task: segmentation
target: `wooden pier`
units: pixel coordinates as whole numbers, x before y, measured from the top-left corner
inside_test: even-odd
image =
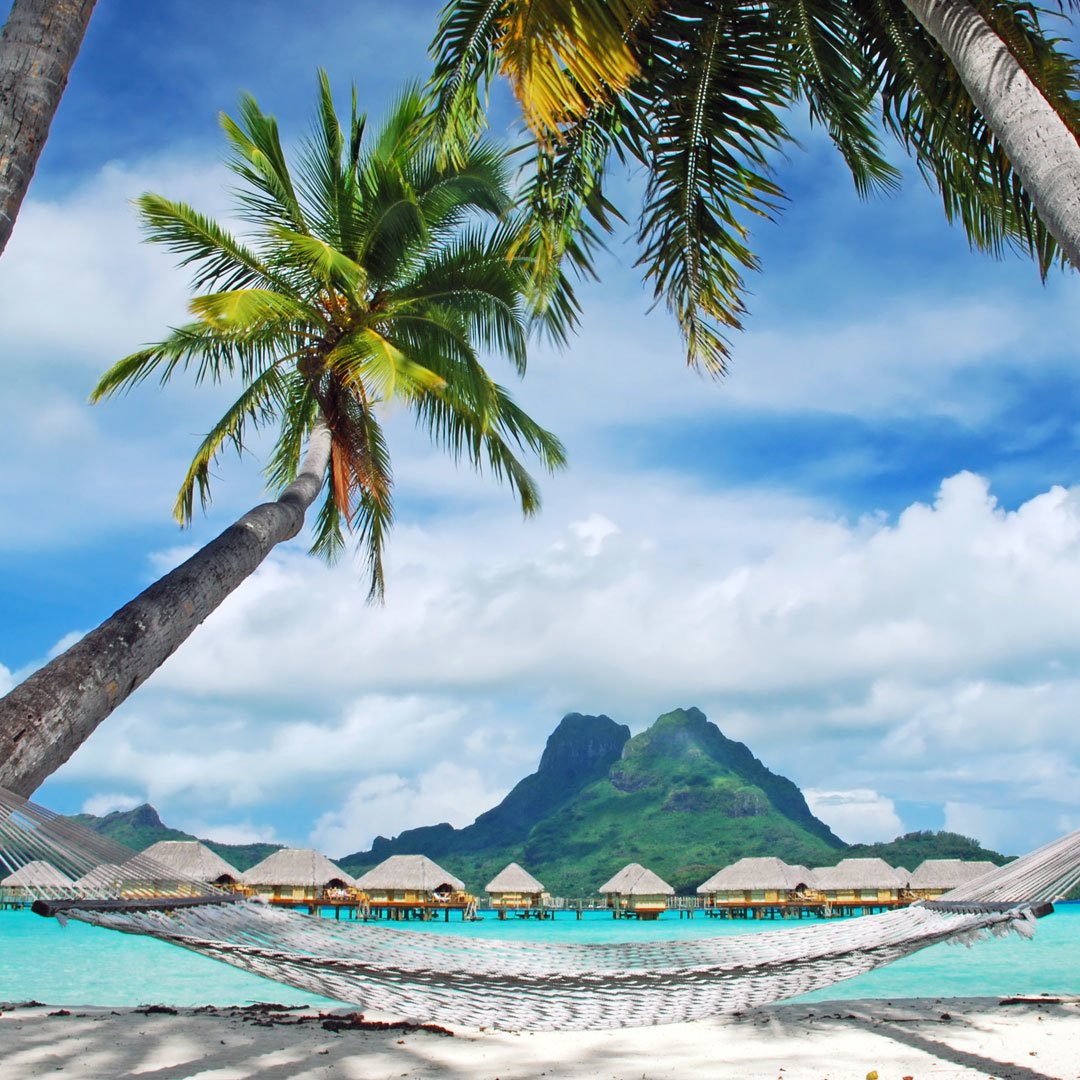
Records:
[[[444,921],[449,922],[452,912],[460,912],[463,921],[471,921],[477,918],[477,907],[475,899],[468,897],[446,902],[402,901],[373,901],[363,895],[343,898],[301,898],[275,897],[268,900],[272,906],[304,911],[313,916],[328,917],[327,912],[332,911],[335,920],[377,921],[383,919],[390,921],[414,921],[429,922],[437,919],[442,915]]]
[[[857,915],[874,914],[905,907],[914,901],[907,899],[877,900],[832,901],[814,900],[719,903],[704,906],[703,913],[710,918],[758,920],[853,917]]]

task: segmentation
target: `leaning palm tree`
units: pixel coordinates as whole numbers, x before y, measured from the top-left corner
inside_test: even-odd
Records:
[[[380,131],[369,137],[354,97],[350,124],[341,128],[325,75],[320,75],[318,123],[295,171],[289,171],[274,119],[245,97],[237,120],[222,118],[232,150],[231,168],[242,179],[238,209],[256,230],[246,242],[190,207],[149,193],[137,201],[146,234],[195,268],[192,322],[114,364],[94,389],[95,400],[136,386],[151,377],[237,383],[240,394],[202,441],[180,486],[175,511],[180,522],[190,521],[196,497],[208,499],[211,465],[226,448],[243,449],[251,431],[274,424],[278,432],[266,469],[279,500],[254,509],[200,552],[0,701],[0,786],[28,794],[72,753],[106,715],[165,660],[196,626],[258,565],[274,545],[300,531],[307,509],[325,488],[314,529],[313,552],[333,559],[353,533],[364,555],[372,599],[384,594],[383,550],[393,518],[391,469],[383,429],[384,405],[400,401],[439,445],[510,484],[527,515],[539,507],[539,490],[518,455],[528,450],[552,471],[565,463],[560,442],[526,415],[480,363],[480,350],[503,355],[521,374],[526,362],[529,268],[517,254],[522,230],[510,211],[506,154],[476,138],[452,162],[442,154],[424,121],[424,101],[414,89],[402,94]]]
[[[967,49],[972,32],[968,23],[958,28],[957,13],[975,10],[962,0],[484,0],[449,0],[434,45],[438,121],[451,134],[462,138],[482,121],[480,86],[500,73],[510,79],[537,140],[537,167],[529,190],[538,222],[530,248],[540,268],[558,268],[564,260],[589,271],[592,250],[617,213],[604,194],[605,169],[615,155],[642,163],[649,183],[638,220],[639,262],[656,293],[674,312],[686,337],[689,360],[721,373],[728,357],[727,332],[739,327],[744,308],[744,274],[758,265],[748,240],[751,221],[775,213],[783,198],[769,166],[789,138],[785,114],[801,99],[843,155],[860,194],[896,186],[899,175],[882,153],[881,134],[891,132],[914,156],[925,177],[940,191],[948,218],[961,221],[974,245],[996,252],[1011,244],[1035,256],[1044,273],[1061,256],[1078,259],[1080,170],[1063,169],[1055,198],[1067,201],[1065,214],[1048,213],[1037,178],[998,113],[969,84],[968,70],[948,58]],[[1061,139],[1055,158],[1080,164],[1077,64],[1043,31],[1036,9],[1022,0],[978,3],[974,18],[1012,62],[1007,70],[994,53],[985,79],[1000,91],[1010,78],[1031,88]],[[950,53],[943,34],[920,23],[930,9],[949,8]]]
[[[45,142],[95,5],[95,0],[14,0],[7,20],[0,34],[0,254],[4,251]]]

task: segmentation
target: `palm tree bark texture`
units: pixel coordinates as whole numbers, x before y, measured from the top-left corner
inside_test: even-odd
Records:
[[[7,23],[0,35],[0,254],[5,248],[46,140],[47,135],[83,40],[96,0],[14,0]]]
[[[954,64],[964,85],[1003,146],[1039,214],[1074,266],[1080,268],[1080,144],[1031,80],[1007,46],[967,0],[903,0],[907,8],[940,45]]]
[[[325,425],[315,427],[299,475],[277,500],[254,508],[179,567],[159,580],[60,656],[50,662],[0,700],[0,786],[26,797],[80,746],[117,705],[149,677],[259,564],[276,545],[299,534],[307,511],[322,489],[330,452],[330,434]]]

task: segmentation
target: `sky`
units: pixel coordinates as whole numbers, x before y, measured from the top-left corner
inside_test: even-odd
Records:
[[[613,237],[595,282],[581,286],[582,328],[562,352],[537,342],[515,396],[568,446],[570,469],[542,480],[544,511],[524,522],[509,492],[440,456],[401,414],[387,419],[398,501],[385,607],[370,607],[359,561],[329,567],[307,556],[303,537],[279,548],[34,796],[55,810],[105,812],[151,801],[169,824],[213,839],[313,844],[337,857],[419,824],[468,824],[535,768],[547,737],[566,712],[603,713],[639,733],[664,711],[691,704],[804,790],[813,809],[847,841],[885,840],[910,829],[947,828],[1017,853],[1080,825],[1080,446],[1077,277],[1056,271],[1044,285],[1029,262],[975,254],[896,146],[906,179],[899,194],[861,202],[830,143],[795,115],[800,141],[775,166],[790,202],[752,235],[763,269],[750,280],[749,317],[723,381],[688,370],[676,326],[641,283],[629,235]],[[258,451],[220,461],[211,509],[181,532],[170,510],[189,458],[228,392],[177,381],[91,407],[86,395],[107,365],[184,319],[189,282],[168,253],[142,244],[129,200],[150,189],[226,217],[230,206],[217,115],[247,90],[278,118],[289,143],[306,134],[320,65],[344,103],[351,82],[374,117],[405,82],[426,77],[437,3],[238,2],[101,0],[0,271],[0,612],[0,691],[15,684],[265,497]],[[512,138],[513,103],[496,90],[492,133]],[[613,189],[630,212],[641,177],[618,175]]]

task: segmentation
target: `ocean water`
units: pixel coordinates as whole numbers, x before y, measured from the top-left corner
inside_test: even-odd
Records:
[[[125,1006],[153,1003],[178,1005],[245,1004],[261,1001],[334,1007],[341,1004],[275,983],[155,940],[99,929],[72,920],[66,927],[26,911],[0,912],[0,1001],[36,1000],[47,1004]],[[878,998],[1043,994],[1080,994],[1080,904],[1061,904],[1053,915],[1040,921],[1032,942],[1013,935],[972,945],[936,945],[903,960],[799,999]],[[590,942],[634,939],[653,940],[751,933],[809,925],[805,922],[749,922],[678,918],[673,912],[655,922],[617,921],[598,911],[578,921],[569,912],[549,921],[497,920],[490,912],[483,921],[417,924],[382,924],[397,933],[463,934],[481,938]]]

